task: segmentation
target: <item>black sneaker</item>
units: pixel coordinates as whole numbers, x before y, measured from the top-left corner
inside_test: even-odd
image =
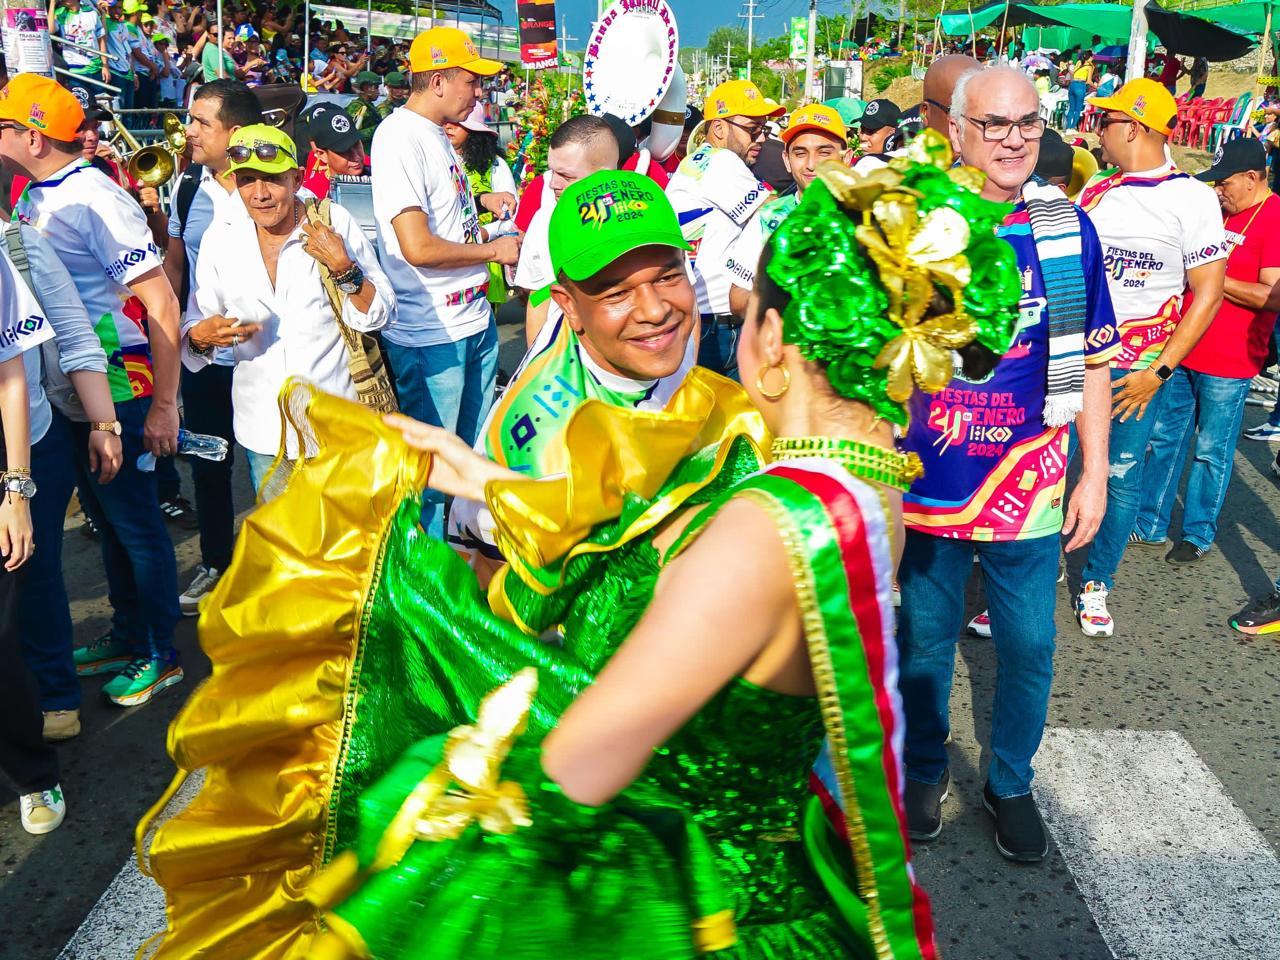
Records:
[[[909,837],[916,841],[928,841],[936,838],[941,833],[941,804],[949,796],[949,771],[944,771],[941,780],[936,784],[929,784],[906,778],[903,802],[907,820]]]
[[[168,521],[183,529],[198,529],[198,518],[192,504],[180,495],[161,502],[160,507],[162,513]]]
[[[1048,854],[1048,838],[1031,794],[1001,800],[996,797],[988,784],[983,787],[983,806],[996,820],[995,841],[998,851],[1007,859],[1019,862],[1041,862]]]
[[[1187,540],[1180,540],[1165,557],[1166,562],[1175,565],[1183,565],[1197,562],[1205,557],[1210,552],[1211,547],[1200,547]]]
[[[1261,635],[1280,633],[1280,590],[1273,590],[1270,595],[1252,602],[1232,617],[1229,622],[1231,627],[1240,632],[1250,635]]]

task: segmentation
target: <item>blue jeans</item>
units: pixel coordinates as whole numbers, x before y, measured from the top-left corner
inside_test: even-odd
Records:
[[[151,401],[149,397],[116,403],[116,412],[122,428],[123,464],[118,474],[107,485],[99,484],[88,468],[89,423],[70,422],[82,506],[101,531],[101,546],[112,611],[112,634],[129,642],[138,655],[163,655],[171,652],[174,628],[180,618],[175,553],[157,500],[156,473],[137,470],[136,461],[143,452],[143,426]]]
[[[953,539],[907,530],[899,575],[902,598],[897,636],[899,651],[899,686],[906,718],[905,761],[907,777],[920,782],[937,784],[949,764],[945,744],[950,729],[949,708],[957,638],[964,623],[965,587],[972,570],[975,550],[980,560],[997,660],[997,679],[992,708],[991,763],[986,778],[996,796],[1002,799],[1029,794],[1033,775],[1032,761],[1042,739],[1053,673],[1056,585],[1061,538],[1055,535],[1026,540],[990,542]]]
[[[1280,426],[1280,396],[1278,396],[1276,401],[1268,418],[1268,423],[1274,426]],[[1273,351],[1279,359],[1280,357],[1280,322],[1278,322],[1273,329],[1272,341],[1273,343]]]
[[[1098,581],[1109,590],[1113,588],[1115,571],[1123,557],[1129,535],[1133,532],[1139,508],[1139,500],[1143,489],[1144,461],[1155,423],[1159,418],[1166,385],[1158,389],[1141,420],[1132,415],[1125,422],[1112,418],[1109,439],[1109,465],[1106,513],[1090,548],[1088,558],[1082,573],[1082,582]],[[1127,375],[1130,371],[1112,368],[1111,375],[1113,382]]]
[[[256,494],[260,494],[262,485],[266,478],[270,468],[275,459],[275,455],[259,453],[246,449],[247,462],[252,486]]]
[[[740,373],[737,362],[736,349],[742,323],[719,321],[714,316],[703,315],[701,322],[701,333],[697,361],[698,365],[710,369],[731,379],[740,381]]]
[[[1143,540],[1162,541],[1166,537],[1188,448],[1194,435],[1194,455],[1184,499],[1182,538],[1203,549],[1215,542],[1218,518],[1232,474],[1234,455],[1251,379],[1212,376],[1178,367],[1170,381],[1159,389],[1163,397],[1151,437],[1135,531]]]
[[[117,108],[121,110],[128,110],[133,108],[135,90],[132,77],[112,70],[110,84],[120,87],[120,93],[116,95]],[[126,120],[122,116],[122,120],[129,127],[135,126],[131,118]]]
[[[1087,88],[1086,82],[1079,80],[1072,80],[1068,87],[1068,108],[1064,120],[1064,129],[1078,129],[1078,124],[1082,115]]]
[[[18,595],[17,628],[25,658],[38,684],[42,711],[79,709],[82,695],[73,660],[73,627],[62,569],[63,526],[69,501],[76,482],[76,466],[69,422],[54,410],[48,431],[31,449],[31,469],[39,494],[29,502],[36,550],[22,569],[24,580]]]
[[[491,316],[488,329],[463,340],[422,347],[406,347],[384,340],[384,348],[393,373],[401,412],[420,421],[442,427],[454,433],[470,445],[474,445],[494,400],[498,355],[497,321]],[[428,534],[443,539],[444,496],[428,489],[424,494],[422,523]]]

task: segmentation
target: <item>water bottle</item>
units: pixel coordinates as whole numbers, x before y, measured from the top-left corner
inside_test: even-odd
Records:
[[[228,451],[228,444],[225,439],[215,436],[190,432],[185,429],[179,429],[177,454],[194,456],[213,461],[221,461],[226,458]],[[148,450],[140,455],[136,463],[138,469],[144,472],[150,472],[155,469],[156,457]]]

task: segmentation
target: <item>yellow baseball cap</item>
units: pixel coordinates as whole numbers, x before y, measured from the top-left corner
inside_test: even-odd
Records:
[[[227,172],[232,173],[242,170],[253,170],[272,175],[298,168],[297,149],[292,139],[280,129],[264,124],[252,124],[237,129],[230,137],[227,152],[230,162]]]
[[[435,27],[421,33],[412,42],[409,53],[410,69],[414,72],[423,72],[453,68],[461,68],[481,76],[489,76],[497,73],[503,68],[500,62],[483,58],[468,35],[459,29],[446,27]]]
[[[719,84],[704,101],[703,114],[705,120],[734,116],[757,117],[776,117],[785,113],[785,108],[779,104],[766,98],[755,84],[747,80],[734,80]]]
[[[1087,103],[1099,109],[1119,111],[1154,131],[1166,135],[1171,134],[1176,124],[1178,108],[1174,96],[1161,84],[1149,78],[1139,78],[1127,82],[1110,97],[1086,97]]]
[[[788,144],[803,131],[817,131],[833,135],[847,145],[848,135],[846,126],[839,114],[834,108],[821,104],[810,104],[794,111],[786,128],[780,135],[783,142]]]

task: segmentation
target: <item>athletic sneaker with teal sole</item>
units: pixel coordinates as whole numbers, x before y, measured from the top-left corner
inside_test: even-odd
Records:
[[[85,647],[75,648],[73,655],[76,672],[78,676],[93,676],[108,673],[113,673],[130,663],[134,656],[134,651],[131,644],[108,633]]]
[[[167,657],[147,657],[133,660],[103,687],[103,693],[112,703],[126,707],[144,704],[164,689],[182,681],[184,674],[174,654]]]
[[[1268,596],[1257,599],[1233,616],[1230,621],[1231,627],[1240,632],[1250,635],[1266,635],[1280,633],[1280,590],[1275,590]]]

